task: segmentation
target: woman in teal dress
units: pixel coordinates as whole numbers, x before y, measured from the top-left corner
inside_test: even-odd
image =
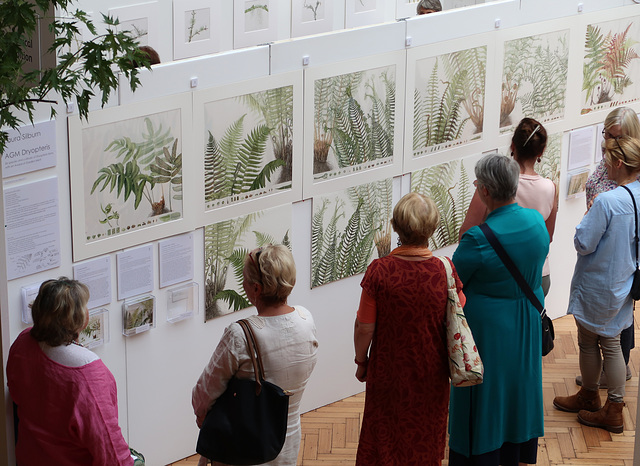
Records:
[[[464,234],[453,257],[453,262],[463,284],[467,301],[464,310],[485,367],[484,382],[479,386],[451,388],[449,434],[449,466],[536,464],[538,437],[543,436],[543,413],[540,314],[521,290],[478,226],[474,226]],[[515,201],[519,171],[518,164],[512,159],[499,155],[489,155],[480,160],[475,168],[477,192],[489,211],[486,221],[540,301],[545,302],[541,285],[542,268],[549,249],[549,236],[543,218],[537,211],[520,207]]]

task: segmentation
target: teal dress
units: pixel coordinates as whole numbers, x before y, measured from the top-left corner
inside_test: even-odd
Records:
[[[464,234],[453,256],[454,265],[463,284],[467,300],[464,310],[484,366],[484,383],[475,387],[451,388],[449,428],[450,437],[449,446],[455,452],[465,456],[478,455],[500,449],[505,442],[522,443],[544,435],[541,354],[541,321],[539,313],[526,297],[489,243],[479,227],[475,226]],[[549,249],[549,236],[542,216],[535,210],[524,208],[515,203],[493,210],[485,220],[542,303],[544,298],[541,286],[542,268]]]

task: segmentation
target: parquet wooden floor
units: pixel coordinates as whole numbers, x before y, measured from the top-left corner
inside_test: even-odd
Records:
[[[575,393],[577,389],[573,378],[579,373],[576,325],[570,315],[554,320],[556,334],[555,347],[551,354],[543,358],[543,380],[545,437],[539,441],[538,465],[613,466],[632,466],[633,460],[638,393],[638,375],[640,368],[640,353],[638,349],[632,351],[630,364],[633,377],[626,385],[624,416],[624,432],[620,434],[611,434],[603,430],[583,426],[577,422],[575,414],[561,412],[553,408],[552,401],[555,396]],[[304,414],[302,418],[302,441],[297,465],[310,466],[354,465],[364,403],[364,392],[356,395]],[[195,456],[172,464],[176,466],[197,466],[197,460]],[[640,348],[640,322],[636,318],[636,347]],[[607,391],[601,390],[601,399],[605,399]],[[448,464],[445,458],[443,466]]]

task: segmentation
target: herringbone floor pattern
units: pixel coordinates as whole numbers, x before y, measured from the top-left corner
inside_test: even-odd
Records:
[[[553,408],[552,401],[556,395],[574,394],[577,389],[573,378],[579,373],[578,361],[577,334],[573,317],[567,316],[553,321],[556,332],[555,347],[551,354],[543,358],[543,376],[545,437],[541,439],[539,444],[538,465],[585,465],[632,466],[638,395],[638,373],[640,369],[640,350],[632,351],[630,364],[633,378],[627,382],[624,415],[624,432],[620,434],[611,434],[603,430],[583,426],[577,422],[575,414],[561,412]],[[302,441],[297,465],[312,466],[354,465],[364,402],[364,392],[302,415]],[[195,466],[198,458],[194,456],[173,464],[177,466]],[[640,324],[636,318],[636,346],[640,347]],[[605,399],[607,393],[601,389],[601,398]],[[446,458],[442,465],[447,465]]]

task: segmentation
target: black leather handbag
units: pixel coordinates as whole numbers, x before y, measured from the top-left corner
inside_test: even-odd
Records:
[[[197,453],[213,461],[234,465],[254,465],[268,462],[276,458],[282,449],[286,438],[289,398],[290,394],[276,385],[264,380],[264,370],[258,346],[248,321],[243,319],[237,322],[243,328],[254,367],[255,380],[232,377],[225,391],[215,402],[211,409],[207,414],[200,430],[196,448]]]
[[[535,295],[531,288],[513,262],[489,226],[485,223],[478,225],[493,248],[529,300],[539,312],[541,317],[542,337],[541,345],[542,351],[542,356],[549,354],[554,347],[554,342],[555,334],[553,324],[550,318],[546,315],[546,310]]]
[[[635,248],[636,266],[633,279],[632,285],[630,290],[630,294],[631,298],[635,301],[640,300],[640,270],[638,267],[638,244],[639,240],[638,233],[638,216],[636,203],[633,195],[628,187],[623,185],[622,187],[630,194],[633,204],[634,208],[635,228]]]

